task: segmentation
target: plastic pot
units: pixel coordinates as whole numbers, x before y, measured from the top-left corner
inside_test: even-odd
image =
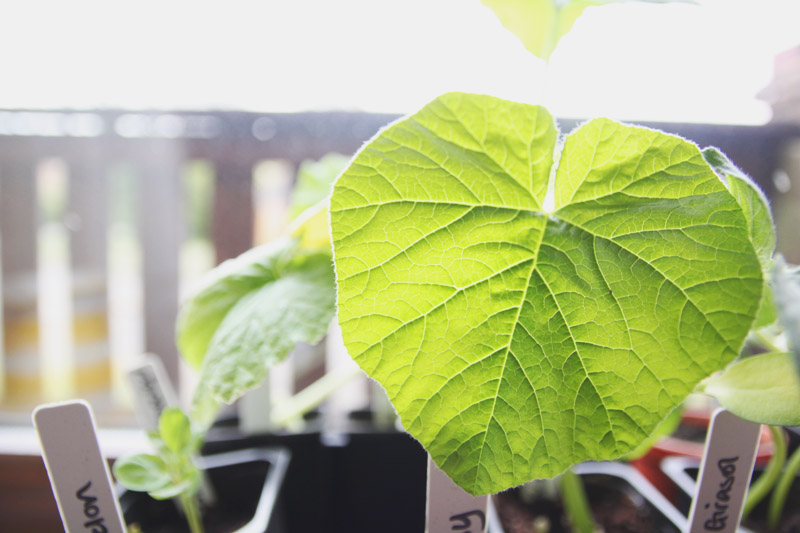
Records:
[[[679,533],[685,529],[686,519],[673,505],[634,468],[627,464],[612,462],[595,463],[589,462],[574,466],[575,472],[581,476],[595,518],[603,527],[606,533],[632,532],[651,533]],[[537,522],[542,525],[546,522],[550,532],[568,531],[561,502],[557,500],[537,502],[521,507],[518,488],[494,496],[494,502],[500,525],[496,533],[512,533],[534,531],[532,523]]]
[[[278,446],[288,448],[292,455],[284,486],[283,506],[287,533],[303,533],[311,531],[346,531],[350,533],[403,533],[424,531],[425,516],[427,455],[419,443],[404,432],[373,428],[361,413],[355,413],[347,432],[329,433],[318,431],[296,434],[240,435],[234,426],[210,432],[204,450],[209,453],[245,446]],[[649,526],[645,533],[679,533],[685,519],[642,475],[629,465],[618,463],[586,463],[576,467],[576,471],[586,479],[596,495],[615,490],[624,495],[638,507],[644,507],[655,520],[653,528]],[[504,533],[494,507],[490,505],[487,517],[488,533]]]
[[[290,452],[280,448],[253,448],[212,455],[198,459],[199,466],[205,470],[213,488],[216,498],[214,506],[204,511],[203,518],[207,533],[281,533],[285,532],[283,512],[280,503],[285,476],[290,460]],[[145,493],[130,491],[120,488],[118,494],[123,513],[128,526],[137,525],[143,533],[179,533],[188,531],[188,524],[172,500],[154,500]]]
[[[394,430],[377,431],[359,415],[347,432],[323,432],[318,430],[304,433],[242,435],[233,427],[211,431],[203,449],[206,454],[253,446],[276,446],[288,449],[293,457],[286,474],[282,499],[287,533],[304,533],[314,531],[346,531],[350,533],[405,533],[424,530],[426,487],[427,454],[419,443],[407,434]]]

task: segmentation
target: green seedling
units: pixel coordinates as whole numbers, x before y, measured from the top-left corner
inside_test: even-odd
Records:
[[[199,469],[195,465],[191,458],[199,449],[202,439],[197,433],[193,434],[189,418],[178,408],[167,408],[162,413],[159,420],[159,431],[150,434],[149,438],[157,453],[153,454],[137,454],[124,457],[116,461],[113,466],[114,475],[121,484],[130,490],[147,492],[152,498],[159,500],[178,498],[183,508],[192,533],[201,533],[203,529],[197,498],[201,478]]]

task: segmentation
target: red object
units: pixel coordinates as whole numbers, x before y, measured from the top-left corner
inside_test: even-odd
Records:
[[[677,494],[675,486],[666,474],[660,468],[661,461],[666,457],[675,456],[692,457],[702,459],[705,443],[693,441],[672,437],[666,437],[657,443],[641,458],[633,460],[629,463],[639,471],[672,502],[676,502]],[[767,426],[762,426],[761,437],[756,457],[756,465],[765,465],[773,455],[774,446],[772,436]],[[710,421],[711,411],[685,411],[682,417],[681,425],[707,429]]]

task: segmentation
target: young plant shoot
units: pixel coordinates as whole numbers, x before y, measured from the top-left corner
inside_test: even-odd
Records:
[[[202,439],[200,435],[193,433],[189,419],[180,409],[172,407],[164,410],[159,418],[159,431],[149,435],[150,440],[158,454],[136,454],[121,458],[113,464],[114,477],[124,486],[130,490],[147,492],[152,498],[159,500],[174,498],[179,498],[192,533],[202,533],[203,529],[197,495],[201,479],[200,472],[190,458],[198,452]]]
[[[384,386],[408,432],[420,441],[441,469],[470,494],[495,493],[537,478],[551,478],[582,461],[613,459],[633,451],[704,380],[737,359],[751,328],[775,322],[768,283],[775,240],[770,212],[761,192],[719,152],[658,131],[597,118],[564,135],[546,109],[482,95],[451,93],[435,99],[418,112],[389,126],[365,146],[335,184],[330,210],[338,293],[338,312],[346,346],[361,368]],[[738,378],[729,374],[725,383],[709,381],[703,386],[737,414],[763,423],[800,423],[800,386],[778,399],[765,390],[761,413],[737,411],[720,391]],[[795,377],[791,359],[756,356],[752,363],[774,378],[776,372]],[[779,404],[790,397],[786,414]]]

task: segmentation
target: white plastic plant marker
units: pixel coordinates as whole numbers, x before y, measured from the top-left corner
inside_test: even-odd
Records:
[[[741,519],[743,506],[753,469],[762,425],[741,419],[721,407],[713,414],[706,440],[705,450],[698,477],[699,481],[689,516],[689,533],[717,532],[732,533],[737,532]]]
[[[101,454],[91,410],[86,401],[74,401],[39,406],[33,413],[33,421],[38,433],[48,475],[57,503],[62,522],[67,533],[125,533],[125,529],[119,505],[113,491],[107,463]]]
[[[488,495],[472,496],[454,483],[435,463],[429,455],[427,475],[426,533],[443,533],[447,532],[472,533],[485,533],[487,522]]]
[[[133,369],[128,372],[128,379],[133,389],[134,408],[141,427],[147,431],[158,431],[160,414],[164,409],[178,404],[177,395],[167,375],[166,371],[160,358],[150,354],[146,358],[145,363]]]

